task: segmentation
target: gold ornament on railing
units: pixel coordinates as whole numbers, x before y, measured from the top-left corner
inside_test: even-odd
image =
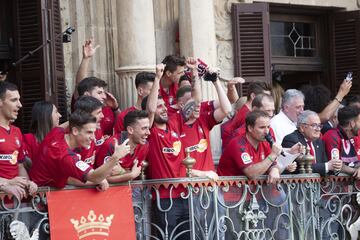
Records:
[[[141,170],[140,179],[142,180],[146,180],[146,178],[145,171],[149,164],[148,162],[144,160],[143,162],[142,160],[141,166]]]
[[[182,163],[186,168],[186,176],[188,177],[192,177],[192,168],[195,163],[196,163],[196,159],[192,158],[190,155],[191,152],[189,148],[186,148],[185,150],[186,154],[186,158],[182,161]]]
[[[304,145],[301,145],[300,152],[300,154],[298,158],[297,159],[297,160],[299,164],[299,172],[300,174],[304,174],[306,173],[305,168],[305,163],[304,158],[306,153],[306,149]]]
[[[310,148],[311,147],[307,146],[306,151],[306,153],[303,159],[303,160],[305,164],[305,172],[311,174],[312,172],[312,166],[311,166],[314,160],[314,155],[313,157],[310,153]]]

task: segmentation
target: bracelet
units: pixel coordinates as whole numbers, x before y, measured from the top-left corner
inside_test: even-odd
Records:
[[[273,158],[269,156],[271,155],[267,156],[267,160],[268,159],[272,162],[274,162],[276,160]]]
[[[333,99],[340,103],[342,102],[336,97]]]

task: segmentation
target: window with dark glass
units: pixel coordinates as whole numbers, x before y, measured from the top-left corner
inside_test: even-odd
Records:
[[[271,50],[272,56],[300,57],[316,57],[316,38],[315,23],[296,22],[276,21],[270,21]]]

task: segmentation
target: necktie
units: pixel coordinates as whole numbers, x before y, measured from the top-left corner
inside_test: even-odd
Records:
[[[307,144],[310,148],[310,156],[311,154],[314,158],[313,164],[314,162],[315,164],[315,155],[312,143],[311,144],[311,140],[310,142],[308,139]]]

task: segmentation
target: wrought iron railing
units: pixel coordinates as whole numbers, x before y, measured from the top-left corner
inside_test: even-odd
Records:
[[[338,177],[320,178],[317,174],[311,175],[283,175],[279,184],[273,185],[266,183],[266,176],[262,176],[255,180],[250,180],[243,177],[223,177],[216,183],[200,178],[193,178],[137,181],[132,181],[134,215],[137,239],[251,239],[357,239],[356,235],[360,229],[360,195],[357,196],[360,186],[352,177]],[[0,222],[1,226],[0,231],[2,239],[10,239],[9,224],[15,219],[25,223],[30,230],[39,229],[41,239],[49,239],[49,228],[46,201],[46,192],[51,189],[41,188],[36,196],[28,201],[21,203],[4,199],[4,194],[1,194]],[[171,194],[173,198],[160,198],[165,193]]]

